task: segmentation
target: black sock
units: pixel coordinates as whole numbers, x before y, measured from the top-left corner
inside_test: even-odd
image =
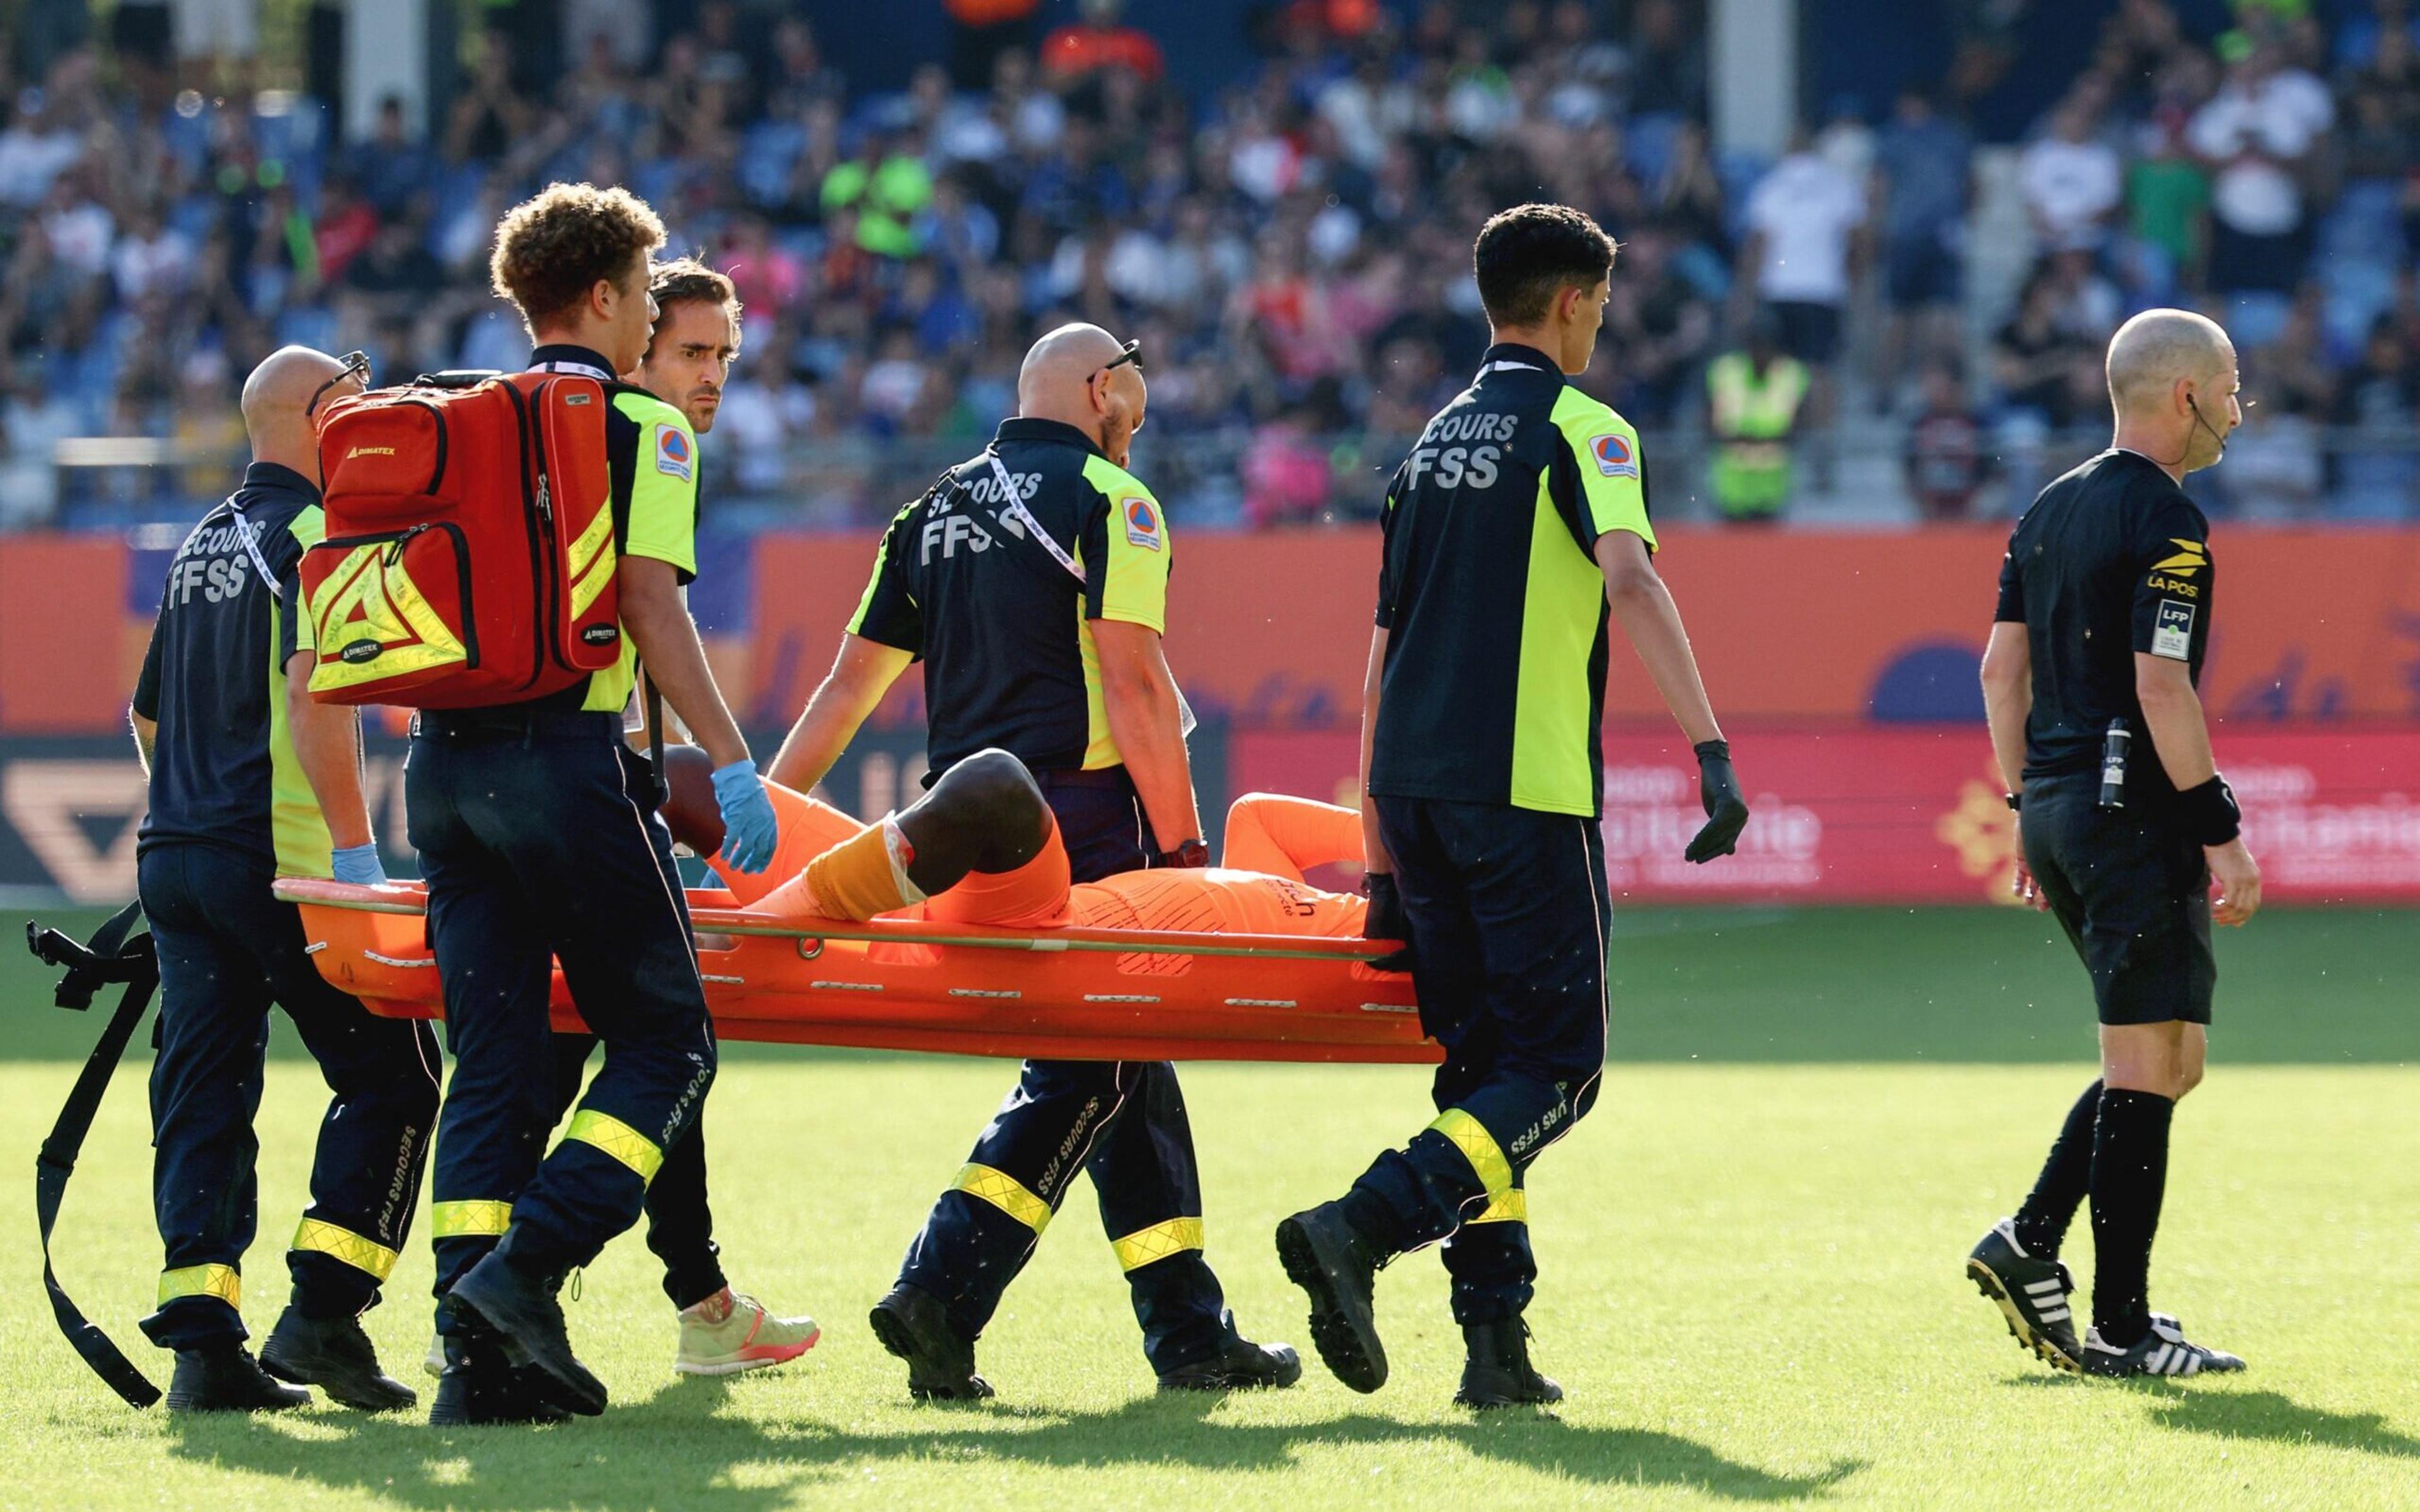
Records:
[[[2106,1343],[2123,1350],[2139,1341],[2149,1328],[2148,1265],[2163,1201],[2173,1099],[2135,1090],[2110,1088],[2102,1091],[2091,1171],[2091,1216],[2095,1245],[2093,1322]]]
[[[2014,1217],[2017,1241],[2029,1256],[2055,1260],[2072,1217],[2090,1188],[2094,1141],[2103,1087],[2096,1079],[2071,1107],[2032,1190]]]

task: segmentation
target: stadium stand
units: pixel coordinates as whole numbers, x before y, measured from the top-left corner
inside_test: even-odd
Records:
[[[1768,304],[1815,372],[1791,519],[1887,523],[2004,514],[2099,440],[2098,350],[2126,313],[2176,301],[2209,309],[2237,333],[2254,420],[2214,483],[2219,510],[2255,517],[2409,518],[2419,512],[2420,26],[2401,0],[2121,0],[2069,67],[2026,64],[2024,23],[2075,4],[1943,8],[1947,68],[1872,67],[1838,91],[1840,39],[1816,39],[1820,125],[1774,162],[1718,152],[1709,138],[1705,7],[1679,0],[1212,8],[1249,30],[1249,67],[1192,87],[1112,2],[1052,27],[1030,7],[972,7],[903,91],[855,87],[785,8],[711,0],[696,7],[572,6],[542,52],[503,27],[470,38],[471,65],[425,126],[390,100],[358,142],[255,56],[155,68],[100,41],[12,54],[0,146],[0,525],[120,526],[188,516],[229,479],[237,378],[277,342],[368,349],[381,377],[516,362],[524,338],[484,285],[487,240],[499,210],[550,177],[624,181],[662,209],[675,239],[732,271],[748,308],[746,348],[718,428],[709,486],[724,521],[859,527],[878,518],[1011,407],[1015,356],[1052,322],[1088,318],[1140,336],[1153,379],[1151,468],[1190,529],[1367,517],[1380,494],[1371,468],[1463,381],[1485,337],[1466,264],[1470,227],[1506,203],[1557,197],[1587,208],[1625,241],[1590,387],[1643,426],[1662,514],[1705,516],[1704,371]]]

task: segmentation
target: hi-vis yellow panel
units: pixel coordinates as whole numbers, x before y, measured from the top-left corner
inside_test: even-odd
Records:
[[[310,685],[314,692],[349,687],[465,660],[466,650],[412,581],[399,561],[389,562],[390,543],[377,542],[353,548],[324,582],[310,608],[318,656]],[[377,642],[380,652],[358,663],[346,659],[345,648],[365,641]]]

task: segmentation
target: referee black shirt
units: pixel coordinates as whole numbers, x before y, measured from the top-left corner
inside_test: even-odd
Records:
[[[1995,620],[2025,625],[2031,658],[2033,701],[2026,729],[2025,779],[2094,771],[2112,720],[2124,719],[2143,758],[2128,762],[2128,800],[2156,808],[2176,794],[2163,764],[2151,753],[2136,686],[2133,656],[2142,653],[2184,662],[2197,687],[2208,647],[2213,583],[2207,519],[2174,479],[2149,458],[2130,451],[2110,449],[2046,486],[2014,529],[2002,570]]]

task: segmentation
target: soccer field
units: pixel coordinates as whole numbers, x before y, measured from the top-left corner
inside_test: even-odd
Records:
[[[2274,914],[2225,941],[2212,1080],[2180,1110],[2154,1300],[2253,1365],[2235,1380],[2124,1387],[2059,1379],[2018,1350],[1960,1273],[1965,1247],[2019,1197],[2059,1116],[2090,1072],[2080,973],[2040,919],[2007,912],[1638,913],[1617,928],[1615,1056],[1596,1112],[1531,1172],[1532,1223],[1544,1276],[1532,1316],[1539,1361],[1571,1394],[1554,1418],[1519,1411],[1479,1420],[1448,1406],[1460,1356],[1434,1256],[1411,1256],[1381,1277],[1379,1304],[1395,1375],[1376,1396],[1353,1396],[1312,1364],[1295,1391],[1212,1401],[1155,1397],[1113,1262],[1079,1190],[979,1350],[998,1403],[919,1410],[863,1324],[924,1209],[1012,1076],[1002,1062],[732,1050],[708,1119],[721,1238],[735,1282],[826,1322],[825,1342],[786,1370],[716,1383],[673,1377],[671,1316],[636,1236],[618,1241],[582,1277],[570,1326],[615,1397],[609,1416],[546,1430],[447,1430],[318,1407],[275,1421],[187,1421],[124,1410],[75,1360],[46,1316],[23,1182],[0,1257],[16,1283],[0,1348],[2,1505],[396,1507],[1512,1505],[1536,1502],[1641,1504],[2394,1506],[2420,1504],[2420,1311],[2403,1270],[2420,1242],[2419,920],[2408,914]],[[1209,1254],[1249,1334],[1305,1343],[1300,1304],[1268,1248],[1277,1218],[1342,1188],[1374,1151],[1425,1121],[1424,1074],[1415,1069],[1202,1066],[1187,1071],[1207,1196]],[[69,1289],[158,1379],[166,1360],[138,1335],[157,1268],[139,1067],[116,1086],[70,1195],[58,1257]],[[275,1063],[261,1119],[263,1220],[245,1312],[256,1332],[274,1319],[319,1100],[308,1065]],[[94,1025],[43,1008],[25,967],[0,967],[22,1059],[0,1066],[0,1147],[31,1157]],[[413,1367],[427,1338],[427,1249],[415,1239],[369,1329],[392,1366]]]

